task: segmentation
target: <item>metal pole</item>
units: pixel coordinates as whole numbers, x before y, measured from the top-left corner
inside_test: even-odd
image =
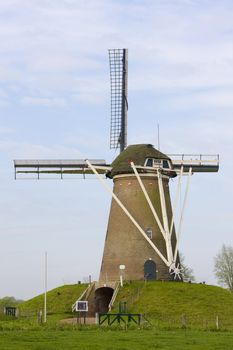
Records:
[[[160,152],[160,135],[159,122],[157,125],[158,139],[158,149]]]
[[[47,252],[45,252],[45,274],[44,285],[45,289],[44,294],[44,323],[46,323],[47,319]]]

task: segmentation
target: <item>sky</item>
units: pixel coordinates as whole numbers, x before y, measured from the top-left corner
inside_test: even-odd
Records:
[[[196,153],[220,155],[220,173],[192,175],[190,188],[180,243],[180,249],[185,257],[185,263],[193,269],[197,280],[212,284],[218,283],[214,277],[214,258],[223,244],[233,245],[232,201],[233,97],[233,2],[229,0],[104,0],[0,0],[0,248],[0,297],[13,295],[18,298],[27,299],[44,292],[44,254],[48,252],[48,289],[85,280],[90,274],[94,280],[98,279],[111,199],[97,180],[14,180],[13,159],[70,159],[101,158],[110,163],[118,153],[109,149],[110,111],[110,87],[108,48],[129,48],[129,85],[128,144],[143,143],[157,144],[157,123],[160,127],[160,148],[163,153]],[[175,179],[171,184],[172,192],[176,185]]]

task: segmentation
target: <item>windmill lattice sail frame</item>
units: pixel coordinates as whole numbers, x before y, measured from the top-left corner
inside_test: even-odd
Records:
[[[110,138],[110,149],[115,149],[120,148],[121,153],[124,150],[127,144],[127,129],[128,91],[128,49],[109,49],[110,76],[111,94],[111,115]]]

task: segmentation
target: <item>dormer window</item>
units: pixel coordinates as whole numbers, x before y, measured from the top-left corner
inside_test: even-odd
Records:
[[[165,169],[169,169],[170,167],[169,161],[167,160],[163,160],[163,168]]]
[[[170,169],[171,167],[171,165],[169,160],[165,160],[152,158],[147,158],[145,162],[145,166],[148,167],[159,168],[161,167],[165,169]]]
[[[153,159],[150,158],[146,160],[146,164],[145,165],[149,167],[153,167]]]
[[[157,168],[161,166],[162,164],[162,160],[160,159],[151,158],[147,158],[145,164],[145,166]]]

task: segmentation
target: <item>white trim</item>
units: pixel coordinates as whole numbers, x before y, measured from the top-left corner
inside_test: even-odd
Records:
[[[121,174],[113,176],[113,179],[123,178],[130,177],[135,177],[135,174]],[[157,174],[152,174],[144,173],[140,175],[142,176],[140,177],[152,177],[157,178]],[[170,179],[170,177],[166,175],[162,174],[161,175],[162,177],[166,179]],[[138,168],[137,165],[136,168]]]

